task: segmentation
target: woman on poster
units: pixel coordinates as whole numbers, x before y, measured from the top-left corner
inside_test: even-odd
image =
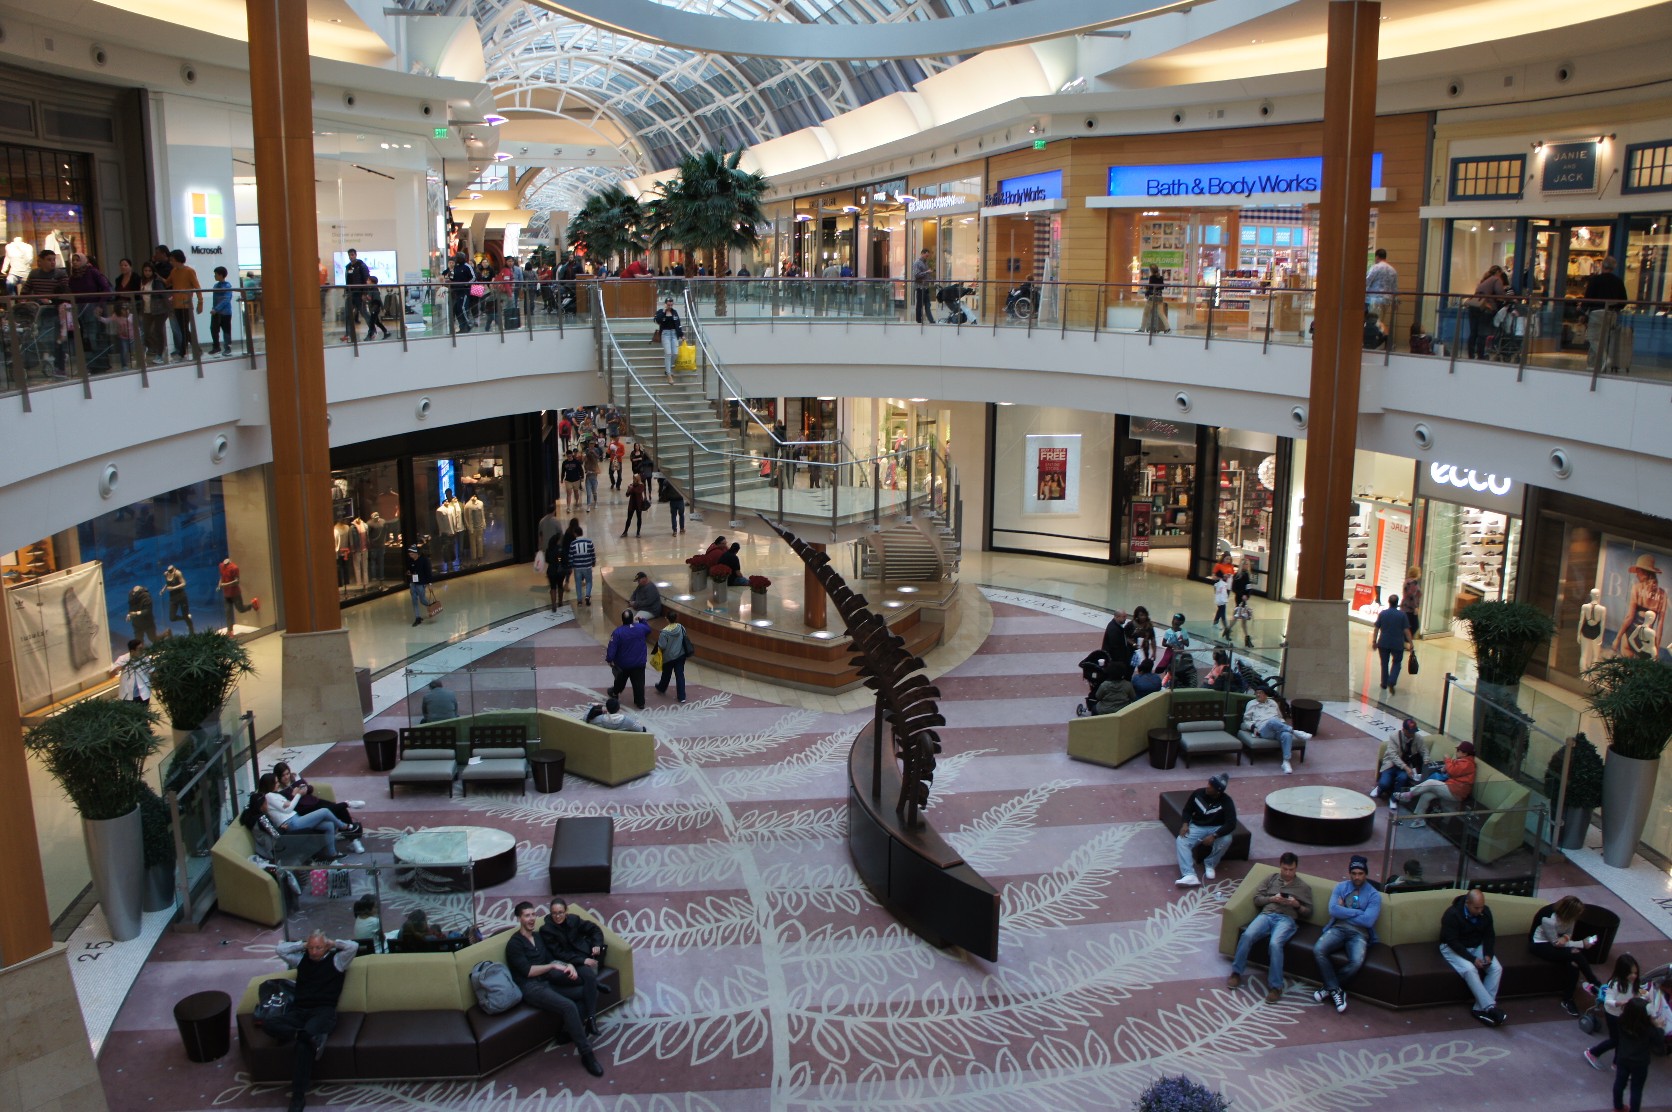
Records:
[[[1616,654],[1625,656],[1646,655],[1653,656],[1658,655],[1660,631],[1665,629],[1667,602],[1666,591],[1659,585],[1658,577],[1661,573],[1652,555],[1645,553],[1638,557],[1630,570],[1635,578],[1628,606],[1613,645]],[[1646,611],[1652,615],[1654,645],[1653,651],[1645,652],[1632,642],[1633,618]],[[1637,641],[1644,644],[1644,639],[1640,636]]]

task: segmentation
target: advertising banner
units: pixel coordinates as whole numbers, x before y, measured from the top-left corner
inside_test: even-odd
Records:
[[[12,639],[19,694],[24,712],[36,710],[106,678],[111,662],[102,564],[91,561],[6,590],[5,597],[11,607]]]
[[[1151,503],[1143,501],[1133,502],[1131,508],[1133,528],[1132,541],[1132,551],[1136,554],[1143,554],[1150,551],[1150,541],[1153,507]]]
[[[1602,622],[1602,655],[1647,656],[1666,660],[1667,593],[1659,581],[1672,567],[1672,554],[1631,541],[1604,535],[1595,585],[1606,614]]]
[[[1024,478],[1022,511],[1026,514],[1075,514],[1079,513],[1080,481],[1080,436],[1076,434],[1063,435],[1028,435],[1027,443],[1028,472]]]

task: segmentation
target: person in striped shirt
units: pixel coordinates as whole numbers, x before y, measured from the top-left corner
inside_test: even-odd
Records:
[[[585,537],[580,527],[576,525],[576,536],[570,541],[569,562],[574,578],[574,600],[576,604],[590,605],[593,579],[593,571],[596,561],[595,548],[593,542]]]
[[[48,350],[52,353],[55,377],[65,377],[66,346],[60,340],[60,305],[68,302],[69,281],[66,271],[60,266],[55,251],[43,250],[38,255],[19,291],[20,298],[32,303],[35,310],[35,360],[43,363]]]

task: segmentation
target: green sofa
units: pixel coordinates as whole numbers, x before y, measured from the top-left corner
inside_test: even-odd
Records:
[[[262,868],[250,862],[255,850],[251,832],[240,822],[234,819],[211,849],[211,868],[218,907],[224,912],[267,926],[277,926],[285,920],[285,903],[277,881]],[[335,802],[335,796],[330,784],[313,783],[314,792],[322,799]]]
[[[1068,755],[1074,759],[1112,767],[1117,766],[1148,750],[1148,731],[1164,728],[1171,723],[1173,702],[1222,702],[1225,706],[1224,726],[1227,732],[1235,737],[1248,695],[1193,688],[1176,692],[1162,691],[1145,696],[1114,713],[1073,719],[1069,722]]]
[[[1482,864],[1490,863],[1521,847],[1525,842],[1527,813],[1514,808],[1525,808],[1533,802],[1531,791],[1508,775],[1477,758],[1475,782],[1468,803],[1471,808],[1493,812],[1480,823],[1479,830],[1464,846]],[[1456,741],[1447,736],[1428,737],[1428,752],[1431,760],[1440,761],[1456,755]]]

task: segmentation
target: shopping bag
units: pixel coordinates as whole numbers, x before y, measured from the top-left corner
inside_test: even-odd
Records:
[[[323,869],[313,869],[309,875],[309,894],[316,898],[327,898],[329,891],[329,870]]]
[[[696,350],[694,345],[688,341],[679,344],[674,366],[676,371],[694,371],[696,367]]]
[[[654,671],[659,672],[664,668],[664,658],[662,650],[659,646],[651,652],[649,659],[650,666]]]
[[[547,568],[544,552],[541,551],[536,553],[534,560],[534,570],[536,574],[544,574]]]
[[[335,899],[343,899],[349,897],[351,890],[351,882],[349,870],[342,868],[330,870],[328,894],[328,898]]]
[[[427,590],[426,601],[427,613],[429,617],[433,618],[443,610],[443,606],[438,592],[432,586]]]

